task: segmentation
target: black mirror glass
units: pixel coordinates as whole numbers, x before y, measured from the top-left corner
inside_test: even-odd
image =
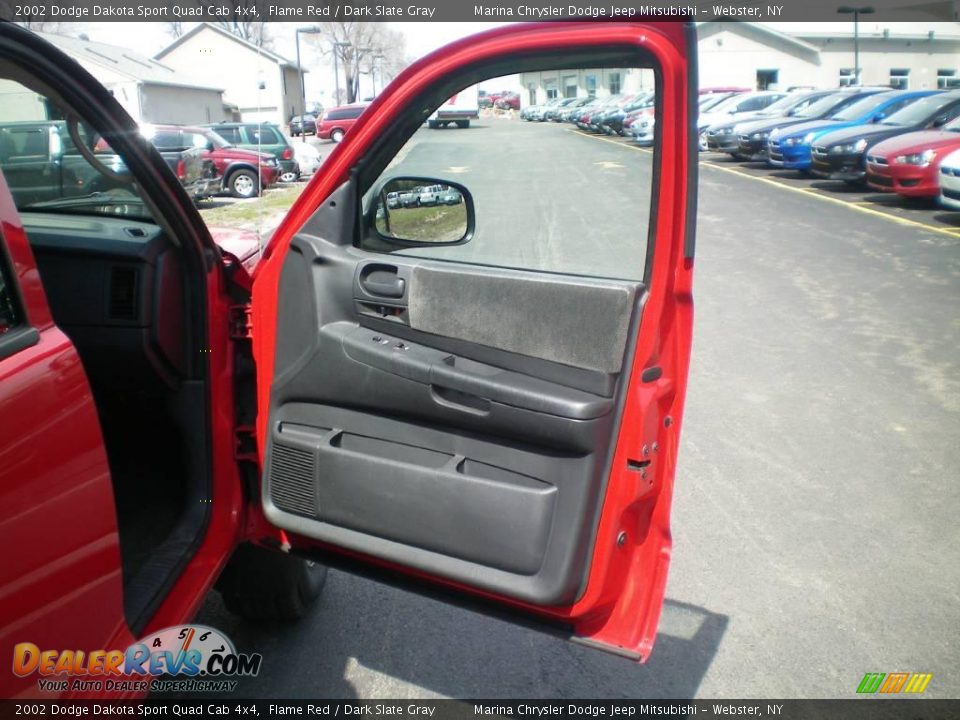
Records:
[[[395,178],[386,182],[377,196],[375,203],[375,229],[384,239],[418,243],[443,244],[457,243],[466,239],[469,231],[468,198],[456,187],[442,180],[419,178]]]

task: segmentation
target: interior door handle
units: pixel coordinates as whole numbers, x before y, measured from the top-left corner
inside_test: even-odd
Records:
[[[361,279],[361,284],[364,290],[371,295],[389,298],[400,298],[404,295],[405,281],[396,275],[381,271],[371,272],[367,277]]]

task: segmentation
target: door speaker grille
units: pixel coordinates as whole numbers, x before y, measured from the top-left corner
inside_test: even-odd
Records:
[[[315,461],[313,451],[276,443],[273,449],[271,469],[270,498],[278,508],[288,512],[315,518],[317,512],[314,493]]]

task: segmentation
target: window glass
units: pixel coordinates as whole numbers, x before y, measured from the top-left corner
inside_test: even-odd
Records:
[[[67,123],[65,112],[56,102],[10,78],[13,69],[0,62],[0,166],[19,211],[124,216],[150,220],[151,215],[128,171],[123,158],[91,127],[82,122]],[[83,153],[76,143],[83,143]]]
[[[250,144],[272,145],[282,143],[281,137],[273,128],[263,125],[248,125],[246,128]]]
[[[238,127],[218,127],[216,129],[216,133],[230,144],[238,144],[242,143],[240,131]]]
[[[924,122],[955,101],[950,98],[940,95],[933,95],[920,99],[898,112],[890,115],[881,124],[888,125],[912,126]]]
[[[185,141],[181,136],[180,131],[166,130],[159,130],[150,138],[155,147],[161,150],[177,149],[184,146]]]
[[[465,243],[410,247],[391,245],[375,237],[364,242],[365,249],[440,260],[564,274],[636,280],[643,277],[648,232],[655,154],[598,140],[595,134],[578,131],[571,123],[510,122],[483,116],[469,120],[469,127],[458,127],[452,120],[447,127],[432,129],[424,124],[397,153],[394,159],[366,192],[364,211],[376,216],[377,227],[389,227],[394,238],[416,226],[422,230],[406,237],[425,242],[432,227],[442,244],[463,227],[465,216],[459,184],[472,196],[475,212],[473,236]],[[548,96],[544,84],[558,74],[531,72],[484,81],[479,88],[524,87],[535,84],[540,97]],[[649,69],[617,69],[625,92],[638,93],[641,87],[651,88],[653,77]],[[579,72],[570,67],[559,72],[560,77]]]

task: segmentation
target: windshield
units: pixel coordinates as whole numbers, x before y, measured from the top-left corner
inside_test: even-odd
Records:
[[[831,116],[831,120],[850,121],[855,120],[870,113],[879,107],[889,102],[892,96],[888,93],[878,93],[863,98],[847,106],[835,114]]]
[[[768,115],[777,115],[784,114],[794,108],[809,102],[810,95],[807,93],[798,93],[794,94],[790,94],[773,103],[763,110],[761,114]]]
[[[925,123],[930,117],[935,115],[942,108],[956,101],[958,96],[931,95],[918,101],[895,113],[880,124],[892,126],[912,126]]]
[[[821,117],[829,112],[844,100],[850,97],[850,94],[837,93],[829,95],[801,110],[796,113],[794,117],[812,119]]]
[[[728,97],[709,108],[709,112],[723,112],[731,109],[739,103],[742,99],[740,94]]]
[[[711,109],[730,97],[730,95],[725,93],[713,95],[705,95],[701,100],[699,104],[699,111],[706,111]]]

